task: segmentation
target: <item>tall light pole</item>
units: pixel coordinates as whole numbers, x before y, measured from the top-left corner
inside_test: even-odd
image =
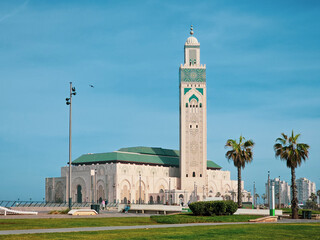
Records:
[[[141,173],[139,173],[139,204],[141,204]]]
[[[267,183],[268,187],[266,188],[268,188],[267,192],[267,196],[269,209],[270,209],[270,171],[268,171],[268,185]]]
[[[255,209],[256,206],[256,195],[255,182],[253,184],[253,193],[254,191],[253,196],[253,205]]]
[[[278,201],[279,205],[279,209],[281,209],[281,186],[280,175],[279,177],[279,187],[278,192],[279,196],[277,197],[279,197]]]
[[[66,98],[66,104],[69,105],[69,190],[68,194],[69,198],[69,209],[73,208],[72,207],[72,203],[71,188],[71,155],[72,147],[71,149],[72,143],[72,106],[72,96],[77,94],[76,93],[75,87],[72,87],[72,82],[70,82],[70,97],[68,98]]]

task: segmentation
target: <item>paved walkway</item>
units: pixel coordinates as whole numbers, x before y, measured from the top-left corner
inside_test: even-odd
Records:
[[[46,211],[40,212],[39,210],[38,215],[11,215],[3,216],[5,215],[0,215],[0,220],[3,219],[30,219],[49,218],[94,218],[123,217],[149,217],[153,214],[130,213],[124,214],[126,213],[121,213],[113,211],[100,211],[100,214],[91,216],[74,216],[66,214],[48,214],[48,211]]]
[[[129,226],[120,226],[98,227],[90,227],[72,228],[68,228],[46,229],[40,229],[18,230],[8,230],[0,231],[0,235],[24,234],[49,233],[53,233],[72,232],[77,232],[98,231],[121,230],[135,229],[139,229],[162,228],[172,228],[179,227],[202,226],[211,226],[226,225],[249,224],[273,224],[271,223],[265,223],[243,222],[236,222],[234,223],[200,223],[178,224],[171,224],[151,225]],[[278,223],[305,223],[320,222],[320,220],[301,220],[299,219],[295,220],[289,219],[285,219],[277,222]]]

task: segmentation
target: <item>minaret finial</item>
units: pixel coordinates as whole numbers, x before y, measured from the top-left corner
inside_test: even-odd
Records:
[[[191,25],[190,30],[190,34],[193,35],[194,34],[193,29],[193,25]]]

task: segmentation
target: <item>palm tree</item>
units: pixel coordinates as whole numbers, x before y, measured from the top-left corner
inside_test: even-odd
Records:
[[[315,193],[311,193],[310,197],[308,197],[312,200],[310,201],[316,202],[317,198],[316,194]]]
[[[297,189],[295,179],[296,179],[295,172],[296,168],[301,165],[302,161],[307,161],[309,153],[308,148],[309,150],[309,145],[302,143],[297,143],[300,134],[294,135],[293,129],[292,132],[291,137],[289,137],[282,132],[282,137],[276,139],[276,143],[274,146],[275,156],[286,162],[287,167],[291,169],[291,181],[292,199],[291,203],[292,213],[292,219],[298,219],[298,208]]]
[[[247,163],[251,162],[253,158],[253,154],[252,149],[255,143],[251,140],[245,141],[245,138],[241,135],[239,139],[239,143],[235,140],[231,139],[227,140],[225,147],[227,148],[231,148],[231,150],[227,151],[226,155],[225,155],[228,160],[228,161],[232,160],[234,164],[235,167],[237,167],[238,173],[238,207],[241,208],[242,206],[241,189],[241,168],[244,168],[246,164]]]
[[[248,202],[249,202],[251,197],[251,193],[249,192],[247,195]]]
[[[265,206],[265,201],[267,198],[266,194],[264,194],[260,197],[263,199],[263,200]]]
[[[259,194],[257,192],[255,195],[255,204],[258,205],[257,203],[258,201],[257,202],[258,198],[260,198]]]

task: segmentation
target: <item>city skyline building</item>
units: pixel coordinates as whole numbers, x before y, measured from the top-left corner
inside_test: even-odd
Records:
[[[278,178],[273,178],[275,179],[270,179],[270,187],[271,187],[273,183],[275,187],[275,204],[278,205],[279,203],[279,189],[280,191],[280,202],[281,206],[289,206],[291,203],[291,186],[285,181]],[[267,197],[268,189],[268,183],[269,182],[265,183],[265,189],[266,195]],[[266,199],[266,203],[269,204],[268,199]]]
[[[311,195],[311,193],[315,193],[316,195],[316,184],[308,179],[303,177],[296,180],[297,190],[297,196],[299,204],[305,204],[309,199]]]

